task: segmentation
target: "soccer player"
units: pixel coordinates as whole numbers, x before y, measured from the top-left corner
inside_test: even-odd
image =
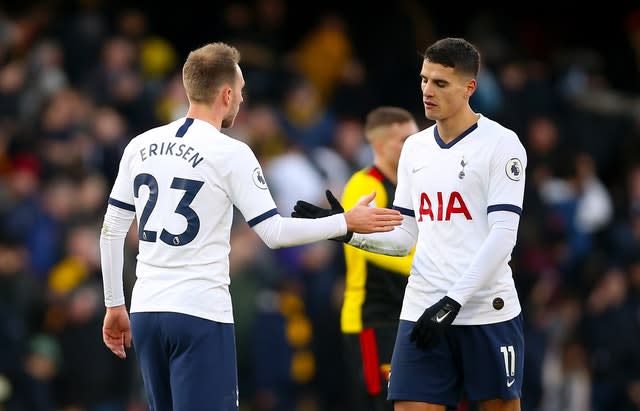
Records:
[[[280,217],[256,157],[247,145],[222,133],[220,129],[231,127],[242,103],[243,76],[239,64],[240,56],[236,48],[223,43],[211,43],[191,52],[183,67],[183,81],[190,106],[185,117],[141,134],[131,140],[122,156],[117,177],[111,191],[102,229],[100,245],[106,312],[103,324],[103,341],[112,352],[123,359],[126,355],[125,348],[135,344],[150,410],[217,411],[238,410],[237,369],[228,260],[233,207],[237,207],[248,223],[268,246],[273,248],[297,245],[346,235],[348,231],[363,232],[388,231],[401,223],[402,217],[398,211],[370,208],[365,205],[376,196],[372,193],[349,212],[314,221]],[[124,239],[135,216],[137,220],[139,244],[136,272],[137,278],[131,298],[130,319],[125,305],[122,276]]]
[[[395,411],[442,411],[457,404],[463,395],[471,401],[478,401],[482,411],[520,411],[524,344],[520,304],[509,264],[512,250],[515,245],[525,186],[526,153],[516,133],[471,109],[469,99],[476,89],[480,55],[475,46],[462,38],[443,38],[426,49],[420,75],[425,115],[436,124],[409,137],[402,148],[398,170],[398,183],[393,204],[405,217],[401,226],[389,233],[346,236],[349,244],[368,251],[392,255],[407,255],[415,245],[415,252],[404,298],[392,360],[388,398],[393,401]],[[299,203],[294,208],[314,217],[339,212],[340,204],[333,204],[331,211]]]
[[[352,394],[355,401],[353,411],[372,411],[393,410],[393,403],[387,400],[387,387],[392,353],[397,330],[402,301],[410,269],[413,252],[406,256],[389,256],[368,252],[345,244],[344,253],[346,270],[344,299],[341,311],[341,327],[348,353],[347,360],[351,362]],[[348,210],[355,206],[361,198],[374,190],[377,194],[372,206],[391,208],[397,181],[397,169],[401,149],[408,136],[418,132],[418,127],[412,114],[407,110],[397,107],[381,106],[369,112],[365,122],[365,136],[373,151],[373,164],[353,174],[344,188],[341,203]]]

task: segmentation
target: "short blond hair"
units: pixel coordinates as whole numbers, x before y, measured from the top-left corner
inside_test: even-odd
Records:
[[[364,129],[366,138],[370,142],[376,135],[375,130],[381,127],[386,127],[397,123],[401,124],[411,122],[415,122],[414,116],[407,110],[399,107],[389,106],[381,106],[370,111],[366,117]]]
[[[225,43],[219,42],[214,42],[201,47],[190,52],[183,66],[182,74],[185,91],[190,101],[204,103],[211,102],[214,98],[218,90],[225,84],[233,84],[237,73],[236,68],[240,60],[240,53],[236,48]]]

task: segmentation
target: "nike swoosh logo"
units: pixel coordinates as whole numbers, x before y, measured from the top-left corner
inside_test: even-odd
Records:
[[[447,311],[442,316],[438,316],[436,313],[436,321],[437,323],[441,323],[443,320],[447,318],[447,317],[451,312],[452,311]]]
[[[506,384],[508,386],[506,387],[510,387],[515,383],[515,379],[514,379],[510,381],[508,379]]]
[[[419,167],[415,167],[412,169],[412,173],[415,173],[427,167],[426,165]]]

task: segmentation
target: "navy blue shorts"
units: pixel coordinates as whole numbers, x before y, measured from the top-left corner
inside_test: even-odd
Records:
[[[416,347],[415,343],[410,341],[410,335],[414,322],[401,320],[398,331],[392,359],[388,399],[424,402],[444,405],[455,408],[463,396],[469,400],[510,399],[520,398],[523,380],[524,342],[521,314],[511,320],[493,324],[466,326],[451,326],[433,349],[424,351]]]
[[[238,402],[237,374],[234,324],[220,323],[184,314],[168,312],[131,313],[131,320],[133,343],[141,370],[150,411],[168,411],[172,410],[191,411],[237,411],[239,407]]]

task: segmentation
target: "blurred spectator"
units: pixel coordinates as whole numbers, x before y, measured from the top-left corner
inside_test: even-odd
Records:
[[[66,236],[69,223],[74,211],[75,199],[75,185],[69,178],[61,176],[55,176],[45,183],[38,203],[38,207],[35,211],[34,220],[32,225],[27,232],[26,244],[28,252],[30,267],[39,280],[46,282],[50,272],[56,264],[60,261],[64,254],[64,245],[62,241]]]
[[[331,142],[335,131],[336,121],[335,116],[331,109],[325,105],[313,84],[302,78],[293,78],[287,87],[279,111],[279,121],[291,144],[300,146],[302,150],[309,151],[320,146],[328,146]]]
[[[275,102],[281,95],[288,69],[284,55],[285,51],[286,35],[285,31],[288,7],[284,0],[257,0],[249,2],[231,0],[222,14],[222,26],[223,40],[235,45],[239,50],[244,61],[243,72],[246,83],[247,102]]]
[[[530,357],[529,370],[534,372],[540,380],[536,383],[542,385],[538,405],[527,409],[560,410],[589,410],[591,398],[591,373],[586,350],[578,336],[579,327],[581,323],[584,308],[578,293],[567,292],[563,294],[556,289],[550,289],[546,300],[538,308],[535,321],[544,335],[544,343],[533,349],[538,352],[542,351],[542,356]],[[535,382],[530,379],[530,385]]]
[[[280,347],[281,354],[292,367],[288,383],[281,389],[295,391],[299,399],[309,383],[316,384],[316,391],[320,393],[320,401],[327,401],[326,409],[335,409],[343,398],[339,392],[342,387],[335,375],[335,358],[340,356],[340,336],[337,320],[337,315],[340,304],[333,299],[337,270],[335,264],[339,251],[336,243],[327,241],[302,246],[276,250],[275,254],[284,276],[278,283],[262,292],[255,325],[258,335],[268,333],[264,328],[272,329],[270,344],[275,345],[284,338],[286,344]],[[306,128],[303,123],[294,135],[289,134],[284,152],[274,155],[265,163],[264,172],[279,210],[292,210],[297,199],[325,203],[324,189],[339,186],[346,181],[339,169],[346,171],[343,160],[325,143],[318,142],[314,145],[305,144],[318,135],[326,133],[328,139],[334,138],[331,130],[327,126],[328,120],[319,120],[314,116],[323,116],[322,112],[315,112],[317,100],[312,100],[313,106],[300,106],[309,98],[314,98],[314,89],[305,81],[295,93],[302,93],[288,101],[289,114],[313,115],[310,120],[319,121],[320,125]],[[303,329],[309,325],[314,339],[298,341],[289,334],[290,330]],[[281,306],[287,301],[297,301],[296,308],[292,314]],[[287,133],[292,132],[291,123],[275,123]],[[264,384],[270,385],[276,382],[266,374],[260,374]],[[279,388],[267,396],[282,398],[283,392]],[[269,361],[265,363],[256,359],[261,368],[269,364],[276,366]],[[259,358],[263,355],[265,347],[261,347],[257,352]],[[285,409],[283,404],[272,409]],[[294,120],[305,120],[301,117]]]
[[[140,132],[157,124],[153,109],[152,91],[147,86],[140,70],[140,61],[136,46],[130,38],[119,35],[107,39],[102,47],[99,63],[94,72],[93,76],[85,86],[86,91],[94,96],[98,105],[107,105],[113,107],[125,117],[133,133]]]
[[[77,86],[85,83],[99,62],[100,47],[109,33],[109,16],[101,1],[91,0],[80,0],[73,2],[73,6],[61,15],[55,26],[63,48],[65,57],[64,66],[72,84]]]
[[[10,173],[12,160],[10,157],[11,155],[9,145],[12,138],[13,130],[11,130],[12,126],[10,121],[4,121],[0,119],[0,179],[5,177]],[[2,189],[0,186],[0,196],[2,196]]]
[[[353,46],[348,31],[348,27],[343,17],[338,13],[327,12],[319,16],[318,22],[305,35],[293,51],[294,68],[307,80],[316,91],[318,100],[320,105],[325,105],[332,99],[337,86],[347,67],[353,59]]]
[[[373,154],[370,145],[366,143],[364,133],[364,117],[347,116],[343,116],[337,119],[336,129],[330,147],[341,157],[345,164],[347,170],[341,170],[341,172],[348,174],[347,178],[354,172],[364,167],[373,161]],[[343,187],[338,187],[333,194],[341,193]],[[346,183],[345,179],[342,183]]]
[[[88,147],[85,160],[87,168],[93,171],[99,172],[106,178],[106,182],[110,188],[117,174],[120,158],[129,139],[129,134],[128,123],[124,117],[110,106],[101,106],[93,114],[91,126],[91,132],[94,139],[93,144]]]
[[[66,238],[65,251],[65,255],[52,269],[49,275],[48,282],[49,289],[55,294],[64,296],[69,294],[81,285],[88,282],[99,282],[101,277],[100,268],[100,262],[97,225],[92,225],[85,224],[74,226],[69,228]]]
[[[627,386],[632,378],[637,378],[638,360],[640,352],[637,348],[637,342],[640,337],[637,317],[629,298],[628,282],[625,272],[619,269],[611,268],[604,272],[588,297],[585,316],[582,325],[582,337],[590,359],[590,367],[593,371],[592,404],[593,411],[618,410],[624,410],[628,401]],[[621,338],[612,338],[611,330],[615,330],[615,336],[625,336]]]
[[[640,298],[640,250],[638,250],[628,259],[627,269],[629,285],[629,299],[632,307],[632,311],[636,314],[635,318],[636,326],[640,329]],[[636,410],[640,408],[640,355],[636,352],[631,360],[630,367],[631,368],[629,381],[626,387],[628,402],[629,403],[626,411]]]
[[[502,90],[494,73],[487,65],[481,64],[478,76],[478,83],[479,85],[476,92],[471,97],[470,102],[475,111],[482,113],[487,116],[492,116],[497,115],[504,110],[504,100]]]
[[[32,377],[28,369],[24,369],[25,361],[29,355],[29,340],[38,332],[45,306],[45,296],[43,286],[35,281],[28,269],[26,249],[13,237],[2,235],[0,239],[0,337],[3,342],[0,354],[0,378],[4,381],[6,391],[5,398],[0,398],[0,409],[4,403],[9,410],[16,409],[43,411],[51,409],[52,403],[45,398],[41,398],[36,389],[36,382]]]
[[[592,252],[595,246],[595,235],[613,220],[613,204],[609,192],[597,175],[593,159],[585,153],[579,153],[569,160],[567,172],[560,171],[560,178],[554,177],[544,180],[539,187],[542,200],[557,217],[558,228],[565,236],[567,245],[566,254],[561,269],[565,275],[564,284],[583,285],[589,280],[582,277],[582,271],[585,267],[583,264],[588,254]]]
[[[188,103],[185,92],[183,87],[181,73],[176,73],[168,78],[160,92],[154,107],[157,118],[161,121],[170,122],[184,116],[188,108]]]
[[[112,355],[109,351],[105,350],[100,333],[104,311],[100,289],[94,284],[88,284],[75,288],[64,300],[64,317],[65,325],[58,336],[61,345],[63,362],[60,372],[56,380],[57,404],[64,409],[75,409],[91,411],[126,411],[131,389],[133,357],[121,360]]]
[[[68,78],[63,66],[64,60],[63,50],[57,41],[46,38],[35,45],[30,54],[28,60],[26,86],[22,96],[21,111],[26,121],[34,121],[48,98],[68,85]]]
[[[591,381],[588,360],[588,355],[582,344],[576,341],[569,341],[560,346],[560,352],[551,354],[559,356],[559,358],[550,359],[544,377],[546,391],[541,409],[548,411],[591,411]]]
[[[41,165],[39,160],[33,153],[16,153],[10,165],[11,169],[4,180],[4,184],[0,185],[0,190],[3,200],[0,204],[0,221],[3,235],[8,238],[12,238],[19,243],[24,243],[35,228],[36,217],[40,209],[38,200],[40,185]]]
[[[369,86],[370,81],[368,72],[363,63],[355,57],[346,64],[340,77],[337,81],[337,85],[329,103],[338,117],[355,117],[364,118],[371,107],[377,106],[377,95]]]
[[[510,125],[518,135],[525,135],[528,122],[533,117],[548,114],[554,111],[556,103],[547,66],[542,62],[529,60],[519,56],[509,56],[508,60],[502,63],[498,68],[497,75],[501,90],[503,100],[507,102],[498,113],[499,120]]]
[[[44,334],[39,334],[32,337],[28,343],[28,351],[25,360],[25,370],[27,378],[28,388],[24,395],[29,398],[32,404],[28,409],[45,411],[50,410],[55,407],[55,400],[54,381],[59,371],[62,364],[62,353],[58,342],[56,338],[50,335]]]
[[[12,118],[17,119],[21,117],[22,113],[20,109],[22,105],[23,96],[22,93],[26,83],[27,72],[24,62],[19,60],[15,60],[0,66],[0,118]]]
[[[628,170],[626,181],[626,194],[620,215],[617,221],[610,227],[609,235],[610,245],[606,248],[610,252],[611,263],[619,265],[635,261],[638,255],[640,248],[640,165],[634,165]]]
[[[167,75],[171,73],[178,67],[177,52],[171,43],[166,39],[158,35],[151,31],[149,16],[141,10],[134,8],[126,8],[121,11],[117,17],[118,30],[120,34],[131,41],[140,55],[140,71],[145,79],[159,86],[166,79]]]
[[[266,164],[286,151],[288,144],[287,138],[279,122],[276,110],[272,105],[265,103],[258,103],[249,105],[245,107],[246,113],[240,113],[234,126],[234,133],[239,129],[247,129],[245,140],[256,154],[261,163]]]
[[[64,88],[53,94],[47,101],[42,111],[40,121],[37,125],[37,143],[38,153],[43,163],[43,175],[50,176],[62,172],[68,176],[82,174],[83,151],[83,130],[93,108],[91,100],[88,96],[72,88]]]

